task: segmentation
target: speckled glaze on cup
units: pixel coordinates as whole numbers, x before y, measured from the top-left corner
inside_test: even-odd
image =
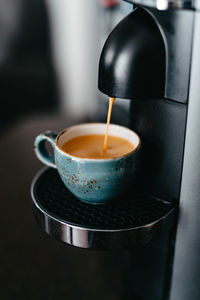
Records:
[[[109,159],[101,159],[79,158],[62,151],[62,145],[67,141],[78,136],[90,134],[105,134],[106,128],[106,124],[100,123],[87,123],[73,126],[63,130],[57,135],[51,131],[47,131],[37,136],[35,140],[34,147],[37,156],[45,165],[52,167],[57,168],[59,174],[66,187],[78,198],[83,201],[93,204],[98,204],[105,203],[117,197],[126,192],[128,188],[132,185],[139,161],[139,151],[141,143],[139,136],[134,131],[122,126],[110,124],[109,131],[110,135],[121,137],[129,141],[135,145],[135,149],[126,155],[120,157]],[[52,146],[54,150],[54,155],[50,154],[44,145],[47,140]]]

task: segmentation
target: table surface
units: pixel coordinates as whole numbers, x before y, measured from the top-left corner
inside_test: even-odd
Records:
[[[122,273],[121,253],[90,251],[72,247],[51,238],[40,230],[35,221],[32,211],[32,207],[30,193],[30,185],[33,178],[36,173],[42,166],[35,156],[33,149],[33,142],[36,135],[41,132],[47,129],[58,131],[75,123],[81,122],[78,120],[69,120],[67,121],[59,116],[46,115],[42,116],[33,116],[22,120],[2,133],[0,139],[0,148],[1,166],[0,170],[1,194],[1,240],[0,255],[1,259],[0,278],[1,282],[0,299],[6,299],[35,300],[46,299],[57,300],[61,299],[114,300],[122,299],[122,284],[123,282]]]

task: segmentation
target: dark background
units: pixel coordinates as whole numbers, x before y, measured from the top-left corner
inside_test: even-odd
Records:
[[[0,96],[1,100],[0,119],[0,172],[1,206],[0,283],[1,281],[0,299],[18,299],[22,300],[37,299],[76,299],[115,300],[120,299],[124,293],[123,282],[127,279],[123,278],[122,261],[124,257],[124,253],[101,252],[89,251],[72,247],[52,239],[40,230],[34,219],[32,208],[30,192],[31,181],[42,165],[35,157],[33,149],[33,142],[36,135],[47,129],[58,131],[70,125],[86,121],[105,121],[105,107],[102,114],[77,119],[67,114],[63,116],[59,108],[60,103],[57,78],[53,61],[50,39],[49,22],[45,2],[37,0],[19,0],[14,1],[0,0]],[[115,107],[113,115],[114,121],[126,124],[127,118],[124,111]]]

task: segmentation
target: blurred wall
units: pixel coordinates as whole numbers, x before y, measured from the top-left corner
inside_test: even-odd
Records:
[[[49,22],[44,0],[0,0],[0,76],[1,98],[0,121],[0,130],[12,125],[23,117],[30,115],[34,112],[47,112],[56,110],[58,101],[55,75],[52,61],[50,45]]]
[[[98,54],[98,38],[99,34],[98,29],[98,18],[97,1],[93,0],[56,0],[47,0],[48,5],[52,31],[52,39],[55,58],[55,63],[58,74],[61,102],[61,108],[64,113],[67,109],[67,112],[77,117],[79,116],[91,114],[95,111],[96,106],[97,88],[97,76]]]
[[[54,54],[61,101],[61,110],[64,114],[67,112],[74,117],[89,116],[94,114],[97,110],[99,105],[98,102],[99,98],[107,96],[99,94],[97,82],[98,70],[98,62],[101,50],[104,42],[110,32],[123,16],[132,9],[132,5],[119,0],[117,7],[106,7],[106,1],[96,0],[46,0],[49,11],[50,20],[52,35],[52,43]]]

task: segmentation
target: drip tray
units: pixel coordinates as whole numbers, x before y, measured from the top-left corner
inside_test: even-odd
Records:
[[[45,168],[38,173],[33,181],[31,189],[33,204],[33,210],[37,221],[42,229],[51,236],[66,243],[79,247],[100,250],[116,250],[133,247],[143,244],[147,244],[153,240],[161,234],[166,224],[170,222],[174,216],[175,207],[174,203],[163,201],[148,194],[140,193],[123,197],[107,204],[103,205],[93,205],[82,202],[72,195],[70,191],[66,189],[59,176],[56,170],[51,168]]]

